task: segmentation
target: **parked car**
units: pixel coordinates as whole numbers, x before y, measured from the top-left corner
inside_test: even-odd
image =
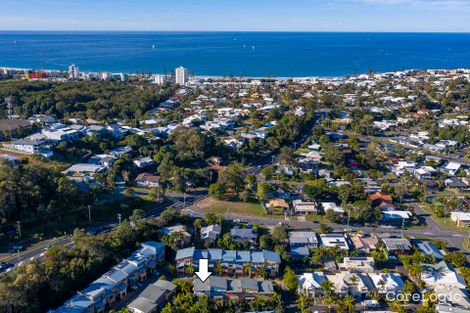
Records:
[[[3,273],[11,271],[14,267],[14,265],[10,263],[6,262],[0,262],[0,273]]]

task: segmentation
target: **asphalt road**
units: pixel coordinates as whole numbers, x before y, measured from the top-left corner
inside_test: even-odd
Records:
[[[462,244],[466,238],[462,233],[450,231],[443,229],[424,211],[417,204],[413,204],[416,213],[424,218],[428,226],[424,229],[416,230],[405,230],[404,233],[411,237],[422,237],[447,241],[451,247],[461,250]],[[158,216],[167,208],[171,206],[176,209],[186,211],[195,217],[204,217],[205,213],[199,210],[196,206],[197,202],[207,197],[207,191],[194,191],[185,195],[172,193],[168,193],[169,200],[157,205],[153,208],[147,211],[147,220]],[[266,217],[253,217],[231,213],[226,219],[239,219],[243,222],[268,226],[277,226],[281,222],[295,229],[300,229],[307,228],[319,231],[319,224],[305,221],[295,221],[275,219]],[[41,257],[47,249],[41,248],[33,249],[15,255],[5,261],[13,264],[16,266]],[[278,154],[269,154],[252,163],[246,172],[249,174],[259,175],[264,167],[278,162]],[[401,234],[402,230],[383,227],[349,227],[349,231],[358,231],[381,234]],[[117,223],[110,223],[88,227],[85,231],[96,234],[108,231],[113,228],[118,226]],[[308,127],[309,131],[302,136],[297,142],[290,144],[291,148],[298,147],[310,137],[314,121]],[[60,245],[73,245],[72,238],[68,237],[59,240],[48,246],[48,248]],[[334,231],[345,231],[345,225],[334,225]],[[119,184],[119,189],[124,190],[123,184]],[[470,259],[468,252],[466,257]]]

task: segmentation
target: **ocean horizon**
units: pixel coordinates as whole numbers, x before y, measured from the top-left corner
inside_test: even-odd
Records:
[[[8,67],[60,70],[67,70],[69,64],[77,64],[82,71],[93,72],[104,71],[134,73],[169,73],[177,66],[186,66],[195,76],[288,77],[332,77],[359,74],[371,70],[379,72],[397,71],[413,69],[449,69],[470,67],[470,33],[330,32],[238,32],[222,31],[207,32],[197,31],[5,31],[0,31],[0,65]]]

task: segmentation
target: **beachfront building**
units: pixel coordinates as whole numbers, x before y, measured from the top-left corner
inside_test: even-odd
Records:
[[[183,85],[185,85],[188,81],[188,70],[185,68],[181,66],[175,69],[175,80],[176,84]]]
[[[80,75],[80,71],[78,66],[74,64],[71,64],[69,67],[69,78],[73,80],[76,79],[78,79]]]

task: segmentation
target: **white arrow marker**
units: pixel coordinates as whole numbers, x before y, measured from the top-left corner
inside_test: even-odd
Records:
[[[208,265],[208,259],[199,259],[199,271],[195,273],[198,277],[203,283],[212,275],[212,272],[209,272]]]

